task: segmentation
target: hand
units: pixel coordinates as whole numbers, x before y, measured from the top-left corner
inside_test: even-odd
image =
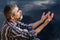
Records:
[[[48,12],[46,15],[45,12],[43,12],[41,19],[42,23],[45,19],[46,21],[46,19],[48,15]]]
[[[46,28],[46,26],[52,19],[54,15],[54,13],[52,13],[49,11],[45,16],[45,14],[44,12],[41,19],[45,20],[45,22],[37,28],[36,28],[35,32],[36,30],[36,34],[38,34],[40,31],[41,33],[41,31],[45,26]]]
[[[46,21],[50,21],[49,22],[53,19],[54,15],[54,13],[52,13],[49,11],[47,15],[47,17]]]

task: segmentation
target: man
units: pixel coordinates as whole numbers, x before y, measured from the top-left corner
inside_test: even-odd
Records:
[[[25,24],[19,21],[22,19],[22,11],[20,10],[19,9],[17,5],[15,4],[7,4],[4,9],[4,14],[6,18],[6,20],[3,25],[3,27],[1,31],[1,40],[36,40],[34,38],[36,37],[39,32],[41,32],[41,31],[52,19],[54,15],[54,14],[49,11],[46,15],[45,12],[43,14],[41,18],[41,19],[34,23],[30,24]],[[39,24],[44,23],[41,25]],[[38,25],[39,27],[37,27]],[[41,26],[39,26],[39,25],[40,25]]]

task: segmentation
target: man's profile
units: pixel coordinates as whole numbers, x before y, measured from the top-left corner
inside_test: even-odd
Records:
[[[37,21],[35,23],[32,23],[32,24],[24,24],[24,23],[20,22],[21,19],[22,19],[23,16],[22,16],[22,10],[20,10],[16,4],[7,4],[4,9],[4,15],[6,17],[6,21],[4,23],[1,31],[1,40],[34,40],[34,37],[36,37],[39,32],[41,32],[41,31],[52,20],[53,17],[55,15],[49,11],[48,13],[45,14],[45,12],[42,15],[41,19]],[[39,24],[43,23],[42,25]],[[39,27],[36,26],[40,25]],[[44,22],[44,23],[43,22]],[[37,28],[36,28],[37,27]],[[35,29],[36,28],[36,29]]]

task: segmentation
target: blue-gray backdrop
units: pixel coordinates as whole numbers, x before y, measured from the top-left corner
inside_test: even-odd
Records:
[[[0,30],[2,28],[3,20],[4,22],[5,18],[3,14],[4,6],[8,3],[16,3],[23,12],[24,17],[22,22],[29,23],[35,22],[36,21],[40,19],[43,12],[48,12],[49,11],[54,12],[55,15],[54,16],[53,20],[40,32],[37,37],[41,39],[42,40],[60,40],[60,24],[59,26],[60,22],[60,0],[0,0]]]

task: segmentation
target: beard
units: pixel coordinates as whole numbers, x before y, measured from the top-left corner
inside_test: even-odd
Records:
[[[16,19],[17,21],[21,21],[23,19],[23,15],[20,15],[22,16]]]
[[[19,20],[22,20],[23,19],[23,15],[22,14]]]

